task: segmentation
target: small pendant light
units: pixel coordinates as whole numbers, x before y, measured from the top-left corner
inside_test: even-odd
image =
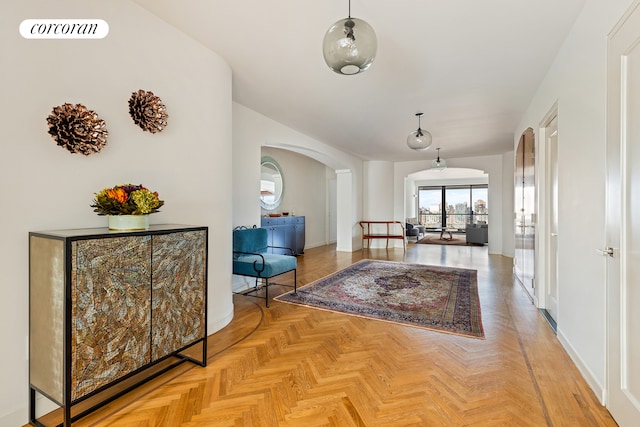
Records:
[[[438,154],[436,159],[432,161],[432,167],[430,168],[435,169],[442,170],[446,168],[446,162],[445,160],[440,158],[439,153],[440,148],[436,148]]]
[[[427,131],[421,129],[420,124],[420,120],[423,113],[416,113],[419,122],[418,129],[410,134],[407,138],[407,145],[412,149],[418,151],[422,151],[427,149],[431,146],[432,142],[432,135]]]
[[[331,70],[339,74],[346,75],[353,75],[366,71],[371,65],[375,59],[377,47],[377,40],[375,32],[368,23],[360,19],[351,17],[350,12],[350,0],[349,1],[349,13],[348,18],[342,19],[336,22],[329,28],[324,37],[323,44],[323,53],[325,61]]]

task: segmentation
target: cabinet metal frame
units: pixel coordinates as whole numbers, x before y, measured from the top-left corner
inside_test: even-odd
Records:
[[[31,237],[38,237],[64,242],[64,300],[63,304],[64,318],[62,350],[64,355],[62,402],[32,384],[30,366],[29,373],[29,422],[39,427],[48,427],[36,417],[37,393],[61,407],[63,421],[58,426],[70,427],[73,422],[104,406],[134,389],[185,362],[191,362],[199,366],[206,367],[207,359],[208,257],[208,227],[168,224],[151,226],[148,230],[124,231],[114,231],[107,228],[29,232],[29,244],[31,252]],[[70,260],[72,255],[71,242],[77,241],[118,237],[163,235],[204,230],[204,266],[203,313],[204,329],[203,336],[155,360],[150,358],[150,362],[74,400],[71,393],[72,383],[72,294],[71,281],[72,269]],[[181,353],[200,343],[202,347],[201,361]],[[96,398],[97,402],[88,404],[72,416],[72,408],[92,398]],[[123,383],[132,380],[121,389],[108,394],[115,386]],[[150,372],[153,368],[163,363],[167,362],[160,369]],[[29,328],[31,334],[31,309],[30,307]],[[108,395],[104,398],[98,398],[103,393]],[[31,275],[31,255],[30,257],[30,277]],[[30,285],[30,299],[32,290]]]

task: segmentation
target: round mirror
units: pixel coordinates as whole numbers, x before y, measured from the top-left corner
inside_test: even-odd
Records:
[[[261,207],[266,210],[275,210],[280,204],[283,198],[284,192],[284,179],[281,167],[273,158],[264,155],[261,160],[260,194]]]

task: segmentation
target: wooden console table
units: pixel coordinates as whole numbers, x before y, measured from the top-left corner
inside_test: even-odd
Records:
[[[388,248],[389,239],[401,239],[403,243],[403,249],[406,250],[405,231],[404,225],[399,221],[359,221],[359,224],[362,230],[362,249],[366,248],[363,242],[368,241],[369,248],[371,239],[386,239],[386,248]]]
[[[148,380],[185,361],[206,366],[207,314],[207,257],[208,227],[172,225],[157,225],[143,231],[112,231],[105,228],[29,232],[30,309],[29,356],[30,422],[37,426],[45,426],[43,418],[54,416],[55,424],[70,427],[72,422]],[[36,420],[36,392],[59,405],[62,409]]]

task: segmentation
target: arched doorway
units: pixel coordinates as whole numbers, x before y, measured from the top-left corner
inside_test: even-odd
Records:
[[[405,179],[405,215],[408,220],[415,219],[427,228],[451,228],[462,232],[466,231],[466,226],[472,224],[482,224],[485,228],[489,223],[489,214],[490,210],[488,193],[489,177],[485,171],[476,169],[464,168],[449,168],[442,170],[435,170],[429,169],[409,174]]]
[[[268,150],[277,150],[301,156],[324,166],[333,172],[333,177],[329,171],[311,182],[309,174],[300,170],[302,162],[293,162],[298,164],[293,168],[298,170],[298,174],[291,177],[288,182],[294,181],[291,185],[305,185],[306,191],[297,198],[299,204],[301,199],[310,197],[317,198],[316,190],[322,190],[322,201],[326,203],[326,208],[317,206],[306,214],[311,217],[311,212],[316,215],[324,214],[326,220],[322,227],[326,232],[325,243],[336,243],[336,250],[349,252],[353,251],[353,229],[354,207],[353,195],[354,191],[353,172],[347,168],[342,168],[343,164],[327,155],[306,147],[300,147],[287,144],[271,144],[262,145],[262,153],[269,152]],[[291,170],[291,165],[287,169]]]

